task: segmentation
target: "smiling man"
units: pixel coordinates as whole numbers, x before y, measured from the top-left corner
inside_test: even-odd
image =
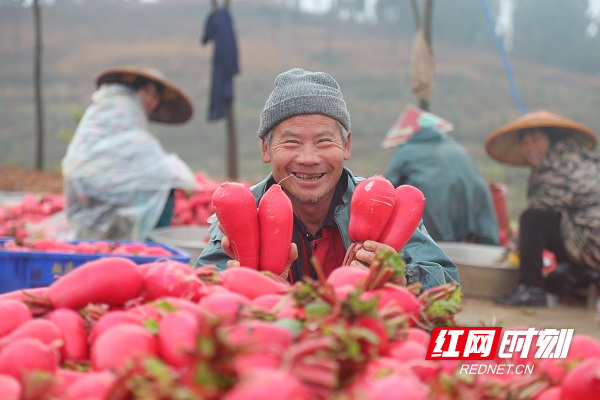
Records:
[[[292,283],[308,276],[316,278],[315,270],[309,261],[314,256],[322,266],[326,275],[342,264],[346,250],[351,244],[348,234],[350,200],[358,182],[364,178],[355,177],[343,164],[351,156],[351,128],[350,117],[338,83],[329,75],[323,72],[309,72],[297,67],[279,75],[275,81],[275,88],[269,97],[261,114],[258,136],[262,141],[262,161],[271,164],[271,174],[264,180],[251,188],[257,203],[271,185],[280,183],[283,190],[290,199],[294,210],[294,228],[289,259],[290,268],[286,270],[286,278]],[[453,281],[459,281],[456,267],[430,237],[421,223],[401,253],[406,265],[407,283],[421,282],[423,288],[433,287]],[[215,264],[221,269],[240,265],[233,258],[228,238],[219,229],[217,221],[210,227],[211,238],[198,260],[197,265]],[[378,251],[393,250],[388,245],[366,240],[363,248],[357,252],[357,260],[369,266],[374,260]]]

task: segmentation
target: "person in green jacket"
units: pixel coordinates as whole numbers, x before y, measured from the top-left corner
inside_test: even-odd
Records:
[[[493,245],[499,244],[499,227],[489,185],[479,172],[473,160],[460,143],[446,133],[451,125],[444,129],[435,115],[413,107],[412,123],[403,129],[410,132],[394,153],[389,163],[385,176],[395,187],[402,185],[411,185],[421,190],[426,198],[423,221],[431,237],[438,242],[466,242]]]
[[[294,214],[293,242],[285,276],[291,283],[302,280],[306,275],[316,279],[316,272],[309,261],[314,255],[327,275],[342,264],[345,253],[351,242],[348,236],[350,200],[358,182],[364,178],[355,177],[343,164],[351,156],[351,130],[350,117],[338,83],[329,75],[323,72],[312,72],[295,68],[278,75],[275,81],[275,88],[269,97],[261,114],[258,136],[262,141],[262,161],[271,164],[271,173],[261,182],[251,188],[257,203],[270,186],[279,182],[292,203]],[[420,282],[423,289],[459,281],[457,268],[432,239],[421,222],[409,241],[400,252],[405,263],[407,284]],[[209,229],[212,236],[196,262],[198,266],[214,264],[221,270],[240,265],[233,257],[228,238],[219,230],[218,221],[214,221]],[[364,264],[371,265],[379,251],[393,250],[390,246],[372,241],[365,241],[363,249],[357,252],[357,259]]]

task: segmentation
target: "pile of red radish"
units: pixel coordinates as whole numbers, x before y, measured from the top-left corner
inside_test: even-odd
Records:
[[[23,195],[22,202],[10,205],[0,205],[0,237],[14,237],[20,239],[29,236],[26,225],[29,223],[37,223],[47,218],[51,215],[63,210],[64,204],[64,198],[62,194],[49,194],[37,195],[31,192],[27,192]]]
[[[50,238],[41,238],[37,239],[7,240],[0,245],[0,250],[18,252],[45,252],[52,253],[101,255],[128,256],[153,257],[172,257],[176,254],[166,248],[158,245],[153,245],[149,243],[139,242],[123,243],[111,241],[83,241],[73,242]]]
[[[532,375],[460,375],[460,361],[428,361],[424,359],[432,326],[455,326],[453,316],[459,309],[460,292],[452,284],[419,292],[417,287],[403,287],[381,277],[397,276],[389,270],[403,269],[396,254],[382,255],[370,269],[342,265],[328,276],[291,285],[273,274],[240,267],[217,273],[213,265],[194,269],[175,260],[138,265],[123,257],[106,258],[83,264],[48,287],[0,295],[0,391],[2,399],[30,400],[119,399],[374,399],[511,399],[564,400],[592,398],[600,392],[600,342],[583,335],[574,335],[567,359],[527,360],[538,363]]]
[[[212,199],[213,192],[219,187],[220,182],[215,181],[203,172],[195,172],[194,175],[197,185],[197,189],[192,193],[188,194],[179,189],[175,190],[175,204],[171,224],[172,226],[193,225],[207,225],[207,219],[213,214]]]

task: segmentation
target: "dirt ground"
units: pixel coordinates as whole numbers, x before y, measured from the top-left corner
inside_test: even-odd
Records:
[[[0,191],[15,192],[27,192],[25,191],[40,192],[61,193],[63,186],[62,176],[60,172],[52,171],[41,171],[6,165],[0,165]]]
[[[570,299],[570,301],[561,301],[554,308],[514,308],[495,305],[491,299],[465,297],[462,302],[463,308],[461,312],[456,315],[456,319],[462,326],[500,326],[504,327],[517,326],[531,326],[539,329],[550,328],[574,328],[576,333],[588,334],[600,340],[600,323],[597,312],[586,307],[584,300],[580,298]],[[43,172],[11,166],[0,165],[0,191],[11,192],[24,192],[28,191],[60,193],[62,189],[62,175],[58,172]]]
[[[551,328],[560,329],[573,328],[575,333],[590,335],[600,341],[600,323],[598,319],[599,313],[595,310],[591,310],[586,307],[585,302],[582,298],[576,298],[568,301],[562,300],[553,308],[521,308],[501,306],[495,304],[491,299],[471,298],[462,298],[463,310],[455,316],[456,321],[465,326],[499,326],[503,327],[526,326],[542,329]]]

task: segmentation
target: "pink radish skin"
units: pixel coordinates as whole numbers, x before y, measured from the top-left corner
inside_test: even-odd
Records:
[[[596,398],[600,391],[600,358],[587,358],[582,361],[567,373],[566,377],[561,384],[562,391],[561,396],[561,400],[570,400],[589,399]]]
[[[60,330],[64,339],[64,346],[61,347],[61,353],[64,360],[83,361],[89,359],[88,342],[88,338],[86,330],[85,322],[79,313],[70,309],[63,308],[52,311],[45,316],[46,319],[54,323]]]
[[[224,328],[225,336],[228,342],[233,346],[242,348],[251,353],[269,353],[281,356],[287,348],[291,346],[294,340],[293,333],[289,330],[280,326],[271,323],[258,320],[244,320],[233,326]]]
[[[49,287],[39,287],[37,288],[25,289],[21,289],[13,291],[6,293],[0,294],[0,302],[8,299],[20,301],[27,301],[33,299],[43,301],[45,294]],[[1,331],[0,327],[0,336],[2,336]]]
[[[377,175],[359,182],[356,187],[351,200],[350,207],[350,217],[348,233],[349,237],[352,242],[363,242],[367,240],[377,240],[381,234],[392,213],[395,200],[395,190],[392,184],[382,176]]]
[[[292,205],[290,200],[279,185],[273,184],[265,193],[259,202],[258,211],[258,215],[260,235],[260,270],[269,271],[278,275],[282,274],[288,261],[292,239],[294,219],[294,215]]]
[[[96,398],[105,399],[109,393],[113,384],[116,380],[116,376],[110,372],[106,371],[102,371],[98,372],[89,372],[79,379],[78,379],[66,388],[66,393],[59,399],[64,400],[79,400],[91,397]]]
[[[146,273],[144,277],[144,297],[146,301],[154,300],[166,296],[173,296],[185,298],[191,298],[195,296],[198,290],[200,284],[193,269],[187,264],[174,260],[170,260],[163,262],[154,264]]]
[[[50,286],[46,296],[54,308],[69,308],[77,310],[91,303],[102,303],[112,305],[120,305],[141,295],[143,286],[143,275],[133,260],[121,257],[108,257],[87,262],[59,279]]]
[[[220,273],[219,278],[219,283],[229,290],[243,295],[251,300],[262,295],[269,294],[278,294],[285,293],[291,286],[283,282],[277,281],[258,271],[247,268],[228,268]]]
[[[199,330],[199,319],[197,316],[185,311],[178,311],[167,315],[161,320],[157,337],[158,343],[159,354],[165,362],[175,367],[181,367],[190,363],[193,359],[191,355],[196,346],[196,340]]]
[[[388,306],[393,306],[401,308],[407,314],[411,317],[411,323],[413,323],[421,310],[422,306],[414,294],[404,287],[387,284],[383,287],[365,292],[360,296],[361,300],[367,300],[375,297],[379,297],[378,308],[380,310]]]
[[[250,306],[250,300],[246,297],[237,293],[228,291],[224,292],[214,292],[202,298],[199,303],[200,308],[216,316],[226,324],[230,324],[237,321],[243,306]]]
[[[0,374],[0,387],[2,395],[0,397],[1,399],[12,400],[18,400],[22,398],[22,387],[20,382],[12,376],[3,374]]]
[[[259,266],[260,248],[260,234],[256,201],[253,194],[247,186],[241,183],[233,182],[225,182],[218,187],[213,194],[212,199],[214,210],[224,232],[230,242],[236,261],[237,259],[242,267],[248,267],[256,270]]]
[[[33,319],[33,315],[27,306],[20,301],[13,299],[4,299],[0,301],[0,339],[10,333],[23,323]]]
[[[104,332],[113,327],[125,324],[131,324],[139,326],[143,326],[143,318],[138,314],[127,311],[109,311],[100,318],[93,326],[89,338],[89,343],[93,344],[98,337]]]
[[[61,357],[64,355],[64,337],[59,327],[53,322],[49,320],[38,318],[26,322],[13,331],[10,335],[5,336],[0,342],[0,351],[10,345],[10,343],[26,338],[31,338],[39,340],[43,343],[57,349],[60,349]]]
[[[9,375],[23,383],[23,374],[31,372],[42,371],[48,372],[54,374],[58,366],[58,359],[53,349],[38,339],[30,338],[21,338],[7,345],[0,353],[0,374]]]
[[[355,253],[362,247],[362,243],[367,240],[377,241],[390,218],[394,207],[395,199],[395,191],[393,185],[386,179],[382,176],[376,175],[358,183],[352,196],[350,203],[350,218],[349,222],[348,235],[352,243],[348,249],[342,265],[348,265],[355,260]]]
[[[297,319],[301,317],[303,310],[301,307],[297,307],[295,302],[291,297],[279,294],[266,294],[258,297],[252,300],[252,306],[263,310],[269,313],[274,313],[277,319],[288,318],[293,319]]]
[[[234,387],[225,394],[222,400],[254,400],[277,399],[307,400],[311,398],[307,389],[297,378],[290,373],[275,369],[256,369],[247,372]]]
[[[421,220],[425,204],[425,198],[422,192],[415,187],[408,185],[401,185],[395,189],[395,203],[392,213],[379,238],[378,242],[389,245],[397,251],[400,251],[413,235]]]
[[[114,327],[102,333],[93,344],[91,348],[91,360],[92,366],[95,371],[102,371],[106,370],[117,372],[128,366],[129,363],[142,360],[148,357],[156,357],[158,354],[158,347],[156,339],[149,331],[142,327],[131,324],[123,324]]]
[[[78,380],[88,375],[91,372],[86,372],[74,370],[67,369],[59,367],[55,372],[55,376],[56,380],[50,391],[50,396],[52,399],[56,398],[62,400],[62,396],[66,393],[68,387]]]
[[[332,271],[330,275],[327,278],[327,283],[331,285],[335,288],[340,287],[346,285],[350,285],[356,287],[363,285],[365,281],[369,274],[369,269],[363,267],[355,266],[340,266]]]

